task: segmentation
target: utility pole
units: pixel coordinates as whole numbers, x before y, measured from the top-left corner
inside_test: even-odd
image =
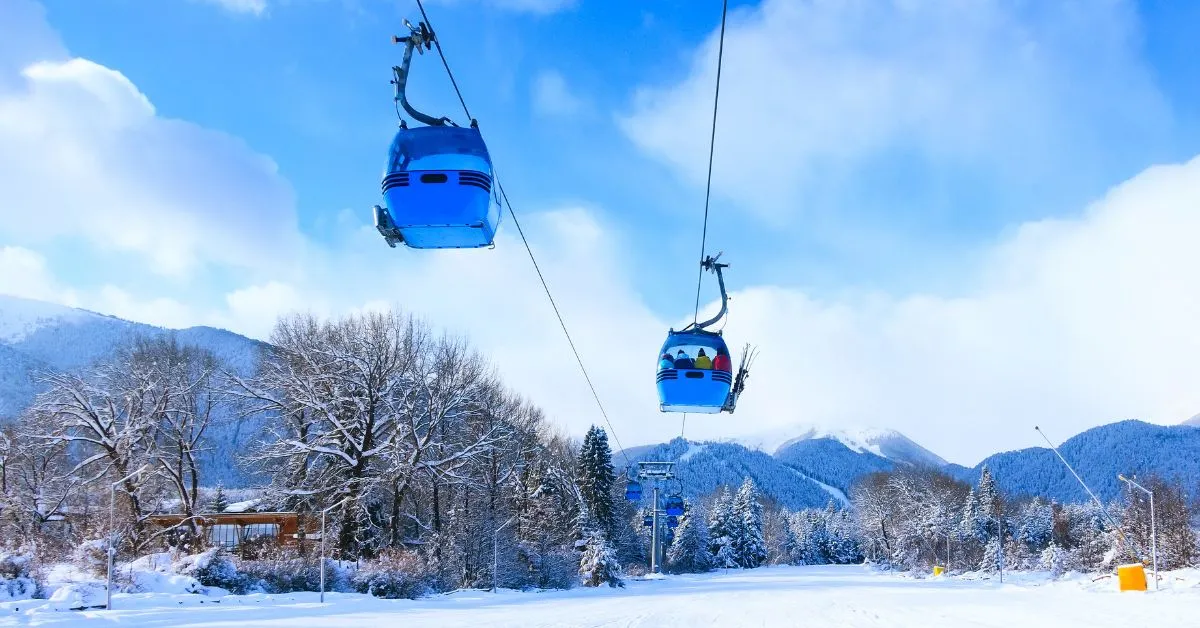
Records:
[[[1151,523],[1151,533],[1152,535],[1151,544],[1153,567],[1153,575],[1155,582],[1155,590],[1159,590],[1157,563],[1155,517],[1153,492],[1147,489],[1136,482],[1120,474],[1117,478],[1145,492],[1149,496]]]

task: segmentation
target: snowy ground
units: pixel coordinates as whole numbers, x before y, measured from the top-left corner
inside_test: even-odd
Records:
[[[0,603],[0,626],[81,626],[94,625],[200,627],[271,626],[291,628],[368,626],[511,627],[586,626],[723,626],[919,627],[942,626],[1002,627],[1067,626],[1195,625],[1200,601],[1200,570],[1164,574],[1161,592],[1118,593],[1113,577],[1094,582],[1085,575],[1049,583],[1044,576],[1025,574],[1006,578],[1006,583],[966,577],[917,579],[905,576],[872,572],[861,566],[782,567],[628,582],[626,589],[582,589],[548,592],[459,592],[415,601],[374,599],[363,595],[327,594],[325,605],[318,603],[316,593],[211,597],[202,595],[152,593],[115,595],[114,610],[70,611],[43,600]]]

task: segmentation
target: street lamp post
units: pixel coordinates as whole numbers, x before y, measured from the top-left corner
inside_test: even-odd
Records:
[[[319,600],[322,604],[324,600],[325,584],[325,553],[326,527],[325,525],[327,512],[345,503],[352,496],[346,496],[339,501],[321,511],[321,553],[319,569],[320,573],[320,587]]]
[[[498,558],[498,534],[506,527],[512,523],[518,518],[515,514],[514,516],[494,530],[493,545],[494,552],[493,561],[493,581],[492,592],[496,594],[497,590]]]
[[[110,484],[110,522],[108,545],[106,552],[107,556],[106,597],[106,610],[111,610],[111,606],[113,579],[113,570],[116,551],[114,542],[115,538],[115,490],[116,486],[138,475],[150,465],[144,464],[133,472],[120,479],[115,481]]]
[[[1153,492],[1147,489],[1131,479],[1127,478],[1122,474],[1118,474],[1118,479],[1125,482],[1134,487],[1144,492],[1149,496],[1151,523],[1151,531],[1152,537],[1151,541],[1153,572],[1155,583],[1155,590],[1159,590],[1158,574],[1157,567],[1156,536],[1154,502]]]

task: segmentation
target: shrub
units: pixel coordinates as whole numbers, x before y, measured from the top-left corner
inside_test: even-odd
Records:
[[[93,539],[83,543],[72,553],[71,562],[83,571],[102,577],[107,573],[107,542],[103,539]]]
[[[195,577],[203,586],[223,588],[235,594],[244,594],[254,589],[256,584],[252,578],[240,572],[224,549],[219,547],[210,549],[199,554],[185,556],[177,562],[174,570],[178,573]]]
[[[18,600],[45,597],[45,592],[42,586],[36,564],[32,556],[23,554],[0,553],[0,601],[11,600]]]
[[[258,588],[267,593],[287,593],[297,591],[319,591],[320,580],[319,557],[311,555],[301,556],[296,549],[289,547],[270,547],[257,552],[258,557],[252,560],[239,560],[235,562],[239,571],[254,582]],[[342,590],[346,589],[345,576],[340,571],[326,566],[326,590]]]
[[[385,550],[375,559],[360,566],[353,578],[354,590],[383,598],[401,598],[414,599],[430,592],[432,577],[424,561],[414,552],[403,550]]]

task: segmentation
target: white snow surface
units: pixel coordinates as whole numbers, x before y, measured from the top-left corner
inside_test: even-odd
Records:
[[[894,430],[878,428],[859,428],[837,429],[821,427],[811,427],[799,435],[779,445],[776,450],[796,441],[826,438],[831,438],[839,441],[849,449],[858,453],[869,452],[884,458],[888,457],[881,448],[882,443],[888,440],[906,438]]]
[[[223,511],[227,513],[238,513],[249,512],[261,502],[261,499],[252,499],[250,500],[242,501],[229,504]]]
[[[837,488],[819,481],[793,468],[789,467],[793,473],[800,477],[812,482],[817,485],[839,502],[842,506],[847,507],[851,506],[850,501],[843,491]]]
[[[13,343],[20,341],[40,328],[63,322],[79,322],[97,314],[57,304],[0,294],[0,342]]]
[[[689,449],[679,457],[677,462],[683,462],[688,460],[693,457],[693,456],[702,452],[707,448],[707,445],[694,442],[688,441]]]
[[[169,626],[183,628],[269,626],[279,628],[374,626],[503,627],[630,627],[761,626],[898,627],[959,626],[1011,628],[1078,626],[1105,627],[1194,625],[1200,598],[1200,569],[1163,573],[1161,592],[1117,592],[1114,577],[1074,574],[1054,581],[1045,573],[1006,574],[1004,584],[985,574],[922,578],[874,571],[863,566],[778,567],[627,581],[627,587],[534,592],[468,590],[416,600],[384,600],[356,594],[327,593],[324,605],[318,602],[318,593],[223,595],[163,593],[115,593],[113,610],[72,611],[47,599],[0,603],[0,626]]]

